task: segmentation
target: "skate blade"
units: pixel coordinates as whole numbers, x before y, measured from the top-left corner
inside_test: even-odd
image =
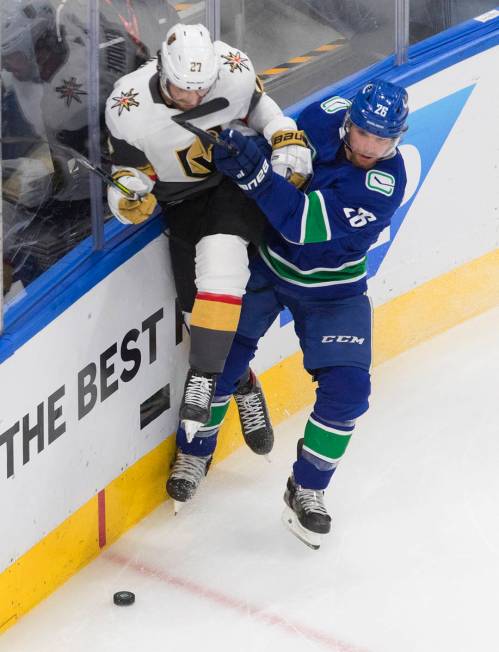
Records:
[[[184,429],[188,443],[191,443],[194,437],[197,432],[204,424],[200,422],[192,420],[183,420],[181,423],[183,429]]]
[[[322,535],[311,531],[305,528],[300,524],[294,511],[286,505],[282,515],[282,520],[284,524],[290,531],[290,532],[309,547],[315,550],[319,550],[322,540]]]
[[[173,501],[174,515],[176,516],[181,510],[185,504],[186,503],[174,500]]]

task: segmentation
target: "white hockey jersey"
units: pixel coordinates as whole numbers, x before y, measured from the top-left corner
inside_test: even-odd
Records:
[[[116,166],[140,168],[147,172],[155,181],[154,193],[160,201],[169,202],[178,201],[201,190],[218,184],[221,178],[212,161],[212,146],[205,147],[198,137],[172,121],[171,117],[182,112],[166,104],[160,93],[156,58],[134,72],[123,77],[117,82],[106,104],[106,122],[110,134],[113,162]],[[251,61],[243,52],[217,40],[214,44],[216,54],[221,58],[218,79],[201,102],[206,103],[214,98],[223,97],[229,101],[229,105],[223,109],[192,121],[197,126],[204,130],[213,130],[218,133],[230,123],[239,120],[269,138],[275,130],[295,127],[294,121],[284,116],[275,102],[265,94],[257,78]]]
[[[21,80],[7,70],[2,70],[2,136],[12,140],[4,146],[4,160],[9,160],[8,171],[18,179],[9,189],[9,196],[17,195],[14,200],[28,206],[37,205],[51,193],[51,200],[68,201],[89,198],[88,170],[81,168],[77,178],[68,170],[68,159],[72,156],[56,146],[69,145],[78,152],[87,156],[88,105],[90,98],[88,63],[89,58],[88,29],[80,17],[65,9],[60,51],[52,53],[53,69],[47,80],[37,74],[36,59],[32,63],[34,71],[30,80]],[[101,40],[99,78],[99,116],[104,113],[104,103],[116,80],[128,71],[135,69],[139,61],[143,61],[142,50],[124,31],[101,16],[99,36]],[[54,169],[58,170],[57,190],[49,190]],[[33,143],[26,142],[33,137]]]

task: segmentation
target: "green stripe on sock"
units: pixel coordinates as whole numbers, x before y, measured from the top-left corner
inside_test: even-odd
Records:
[[[211,409],[211,413],[209,422],[203,427],[207,429],[216,427],[221,425],[224,419],[228,409],[230,402],[230,398],[226,403],[220,404],[212,404]]]
[[[322,457],[331,460],[337,460],[343,456],[350,440],[352,434],[339,434],[322,428],[317,424],[309,420],[305,428],[304,445],[313,452],[315,452]]]

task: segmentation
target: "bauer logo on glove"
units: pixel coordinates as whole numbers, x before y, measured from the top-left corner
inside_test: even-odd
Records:
[[[308,143],[304,131],[300,130],[283,130],[276,132],[272,137],[271,142],[273,150],[290,145],[295,145],[303,147],[308,147]]]
[[[273,150],[271,160],[273,170],[285,178],[291,183],[299,188],[303,187],[312,175],[312,160],[305,133],[300,130],[286,129],[288,130],[280,130],[274,133],[271,139],[272,148]]]
[[[269,164],[267,159],[263,159],[262,165],[260,169],[257,173],[247,184],[242,183],[237,185],[242,189],[248,191],[250,191],[257,188],[266,178],[267,173],[269,169]]]

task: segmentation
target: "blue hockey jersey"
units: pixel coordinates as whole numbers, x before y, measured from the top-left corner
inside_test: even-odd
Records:
[[[251,194],[271,223],[254,265],[268,276],[277,285],[284,285],[288,291],[294,288],[298,294],[319,298],[340,298],[363,293],[367,290],[366,254],[369,248],[388,225],[395,211],[401,204],[406,184],[406,177],[403,159],[398,149],[391,158],[379,161],[372,170],[364,170],[347,161],[339,134],[349,102],[341,97],[334,97],[324,102],[311,104],[299,116],[298,127],[305,131],[314,152],[314,174],[306,193],[297,189],[282,177],[274,173],[270,182]]]

